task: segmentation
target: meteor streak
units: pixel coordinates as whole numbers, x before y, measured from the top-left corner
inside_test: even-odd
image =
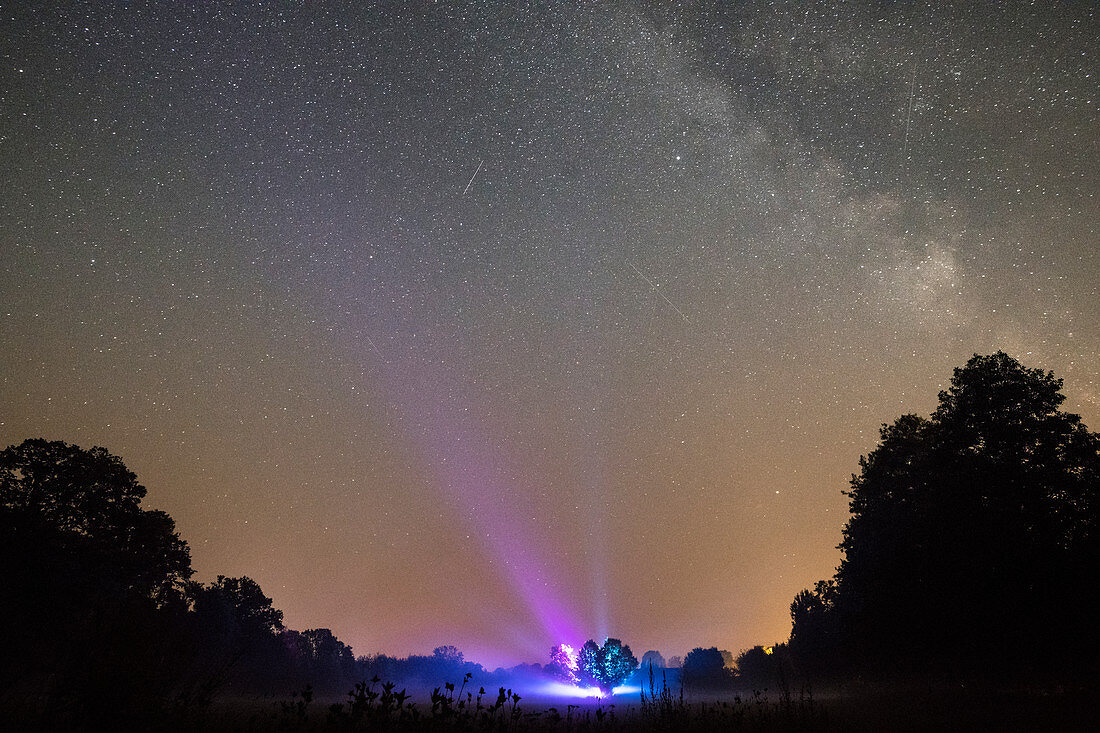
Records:
[[[474,173],[469,180],[469,181],[463,192],[463,196],[467,193],[471,186],[478,173],[481,169],[483,164],[483,160],[480,160],[478,166]]]
[[[658,290],[658,286],[654,283],[634,265],[630,263],[630,266],[654,291],[658,295],[678,314],[682,317],[685,322],[690,323],[690,319],[673,303],[662,293]]]

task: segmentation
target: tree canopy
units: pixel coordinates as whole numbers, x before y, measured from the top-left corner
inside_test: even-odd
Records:
[[[30,439],[0,452],[0,624],[13,632],[0,659],[0,688],[53,698],[98,728],[97,716],[113,705],[136,706],[169,694],[184,695],[194,691],[194,677],[186,660],[166,665],[163,660],[184,658],[193,647],[180,631],[192,588],[189,550],[168,514],[140,507],[146,491],[120,459],[102,448],[83,449],[63,442]]]
[[[685,683],[693,685],[713,685],[725,683],[731,679],[731,673],[726,666],[726,662],[721,651],[716,647],[704,648],[698,647],[691,650],[683,659],[682,673]]]
[[[206,587],[192,581],[189,550],[167,513],[141,508],[146,489],[118,457],[101,448],[84,449],[63,442],[31,439],[0,452],[0,624],[14,632],[0,658],[0,687],[10,699],[49,699],[59,729],[78,720],[91,729],[127,727],[119,722],[120,710],[133,717],[134,728],[150,727],[141,717],[183,702],[201,702],[222,687],[243,691],[288,690],[307,681],[326,691],[345,691],[355,670],[351,650],[326,628],[297,632],[283,629],[283,616],[252,578],[220,576]]]
[[[248,576],[233,578],[219,575],[215,581],[195,592],[194,605],[197,614],[210,618],[214,624],[227,626],[232,634],[250,638],[271,636],[283,630],[283,613],[272,606],[272,599],[266,596],[258,584]]]
[[[571,646],[567,644],[559,644],[551,648],[550,659],[546,669],[551,675],[571,684],[576,684],[579,679],[578,675],[579,657],[578,652]]]
[[[1097,646],[1090,615],[1096,601],[1095,578],[1098,557],[1097,496],[1100,485],[1099,437],[1084,426],[1077,415],[1060,411],[1062,381],[1049,372],[1025,367],[1002,351],[988,356],[975,356],[955,371],[948,388],[939,394],[939,406],[928,419],[909,414],[882,428],[879,446],[859,461],[860,471],[851,478],[850,513],[840,546],[843,556],[835,577],[799,594],[792,604],[791,649],[805,658],[829,656],[858,664],[879,663],[926,665],[932,660],[1022,662]]]
[[[581,683],[596,686],[609,695],[614,688],[620,685],[638,669],[638,661],[628,645],[623,645],[619,639],[608,638],[601,647],[593,640],[588,640],[582,647],[578,656],[578,676]]]
[[[55,577],[64,568],[70,594],[83,587],[101,593],[133,592],[161,603],[181,593],[192,574],[188,544],[177,535],[173,520],[164,512],[140,508],[147,490],[118,457],[99,447],[88,450],[59,441],[32,439],[0,451],[0,519],[4,532],[4,571],[35,567],[40,563],[52,567],[48,575]]]

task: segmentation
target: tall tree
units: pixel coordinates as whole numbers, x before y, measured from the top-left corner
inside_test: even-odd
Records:
[[[582,645],[577,658],[577,678],[580,683],[599,686],[598,677],[602,669],[602,659],[600,647],[594,640],[589,639]]]
[[[0,624],[12,632],[0,660],[0,686],[16,697],[24,693],[51,700],[51,713],[77,715],[93,728],[114,711],[148,709],[171,697],[187,697],[199,680],[187,670],[191,647],[182,631],[192,571],[188,546],[178,535],[168,514],[140,507],[146,491],[120,459],[100,447],[87,450],[63,442],[32,439],[0,451],[0,615]]]
[[[1100,437],[1088,431],[1077,415],[1060,411],[1062,381],[1049,372],[1025,367],[1005,353],[974,357],[954,372],[949,388],[939,393],[939,406],[929,419],[907,414],[882,429],[880,445],[860,461],[860,472],[851,478],[850,518],[844,529],[835,587],[797,597],[793,605],[792,650],[821,642],[823,633],[835,632],[843,650],[856,662],[926,665],[935,660],[979,664],[997,660],[1014,665],[1054,657],[1096,658],[1096,632],[1090,616],[1098,598],[1094,580],[1098,567],[1098,494],[1100,490]]]
[[[140,508],[147,491],[118,457],[99,447],[88,450],[59,441],[30,439],[0,452],[0,519],[4,532],[4,570],[10,570],[20,555],[32,561],[43,552],[53,554],[54,570],[69,573],[74,588],[94,583],[96,589],[107,593],[134,592],[160,602],[182,592],[192,572],[188,545],[176,534],[173,520],[163,512]]]

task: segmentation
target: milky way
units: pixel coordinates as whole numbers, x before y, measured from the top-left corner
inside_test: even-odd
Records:
[[[929,413],[955,365],[998,348],[1066,379],[1067,408],[1100,426],[1100,118],[1097,111],[1099,22],[1092,4],[710,4],[420,3],[198,4],[6,3],[0,24],[0,443],[40,437],[109,448],[149,486],[148,504],[174,516],[200,576],[251,575],[297,628],[328,627],[358,652],[423,653],[445,642],[488,664],[546,660],[551,644],[607,635],[671,656],[701,645],[737,649],[786,638],[793,594],[832,572],[848,504],[841,491],[882,424],[905,412]]]

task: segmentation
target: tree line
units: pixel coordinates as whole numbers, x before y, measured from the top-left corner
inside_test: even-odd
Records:
[[[6,707],[21,706],[32,716],[40,708],[94,724],[99,716],[113,717],[119,709],[154,712],[162,706],[203,704],[218,692],[282,692],[306,679],[321,687],[344,686],[355,670],[350,648],[324,628],[299,631],[285,628],[282,614],[252,578],[219,576],[208,585],[194,582],[189,548],[166,513],[141,507],[146,490],[120,459],[102,448],[87,450],[63,442],[31,439],[0,452],[0,568],[4,590],[0,597],[0,625],[10,631],[4,654],[0,656],[0,698]]]
[[[964,674],[1096,673],[1100,647],[1093,617],[1098,599],[1100,436],[1089,431],[1078,416],[1061,410],[1063,381],[1001,353],[974,357],[956,371],[931,417],[904,415],[881,429],[879,445],[861,460],[849,488],[850,516],[841,538],[842,561],[833,576],[798,594],[791,605],[792,631],[787,643],[749,649],[736,658],[716,648],[696,648],[679,664],[647,651],[640,663],[620,640],[590,641],[579,651],[581,664],[567,673],[558,647],[549,662],[489,673],[452,646],[402,659],[381,655],[358,657],[328,629],[291,630],[255,580],[221,576],[206,585],[194,581],[189,549],[168,514],[140,506],[147,491],[118,457],[101,448],[84,449],[59,441],[31,439],[0,452],[0,622],[9,633],[0,662],[0,703],[54,709],[89,722],[122,708],[154,714],[165,705],[203,704],[219,692],[286,694],[305,683],[342,695],[354,681],[379,678],[431,685],[476,675],[483,685],[505,677],[556,675],[610,689],[640,668],[675,668],[675,680],[703,687],[745,684],[783,686],[798,678],[893,672],[924,674],[940,668]]]

